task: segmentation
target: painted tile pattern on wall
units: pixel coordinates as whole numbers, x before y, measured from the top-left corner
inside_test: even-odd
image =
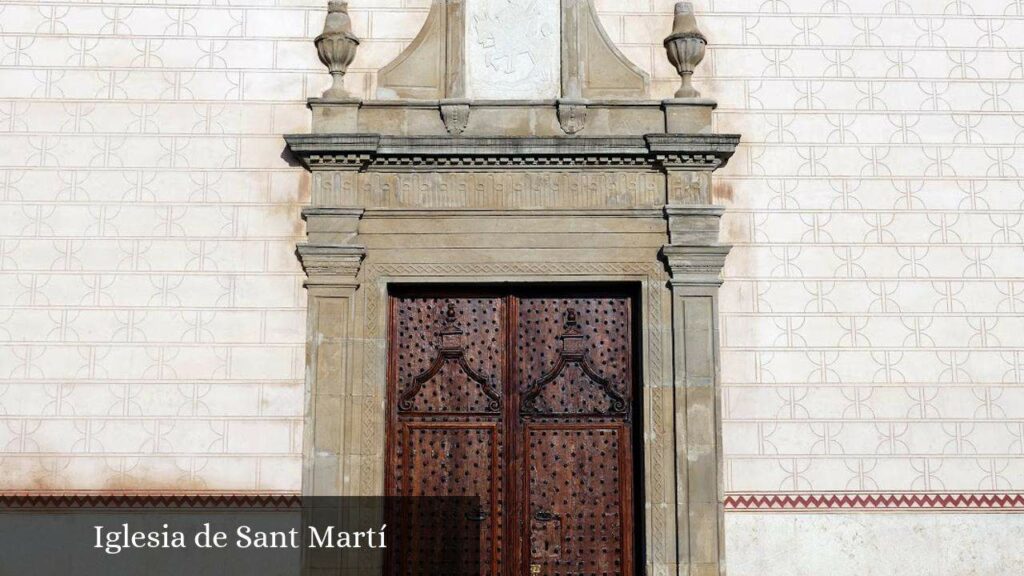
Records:
[[[246,0],[230,3],[9,1],[0,7],[0,488],[37,491],[117,489],[288,492],[299,487],[305,297],[292,247],[303,234],[299,213],[307,186],[303,171],[287,157],[280,134],[309,130],[305,99],[328,85],[310,40],[322,27],[325,2],[306,0]],[[1009,0],[931,1],[697,1],[699,23],[713,44],[695,84],[718,101],[717,130],[744,134],[743,147],[719,180],[717,195],[728,207],[726,240],[734,243],[722,295],[726,483],[732,492],[843,491],[1021,491],[1024,474],[1024,193],[1019,185],[1024,118],[1014,112],[1024,91],[1024,3]],[[369,0],[350,3],[356,34],[365,39],[345,83],[368,97],[375,92],[374,72],[410,42],[426,15],[426,0]],[[671,27],[672,1],[596,0],[603,23],[625,54],[653,75],[655,97],[669,96],[678,84],[660,43]]]

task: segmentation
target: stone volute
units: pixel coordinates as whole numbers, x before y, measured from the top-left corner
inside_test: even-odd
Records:
[[[681,86],[675,94],[675,98],[700,98],[700,93],[692,86],[692,76],[696,67],[704,58],[707,41],[705,37],[698,28],[695,17],[693,5],[689,2],[678,2],[675,6],[675,12],[672,32],[664,41],[669,61],[676,69],[681,78]]]
[[[352,31],[351,21],[348,12],[348,3],[341,0],[331,0],[328,5],[328,14],[326,18],[323,33],[314,40],[320,61],[327,67],[332,77],[332,85],[324,92],[323,97],[329,99],[341,99],[350,97],[344,86],[344,78],[349,66],[355,58],[357,48],[360,42]]]

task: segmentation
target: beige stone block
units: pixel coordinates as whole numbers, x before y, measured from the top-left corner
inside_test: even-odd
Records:
[[[721,575],[719,562],[707,562],[705,563],[690,564],[689,575],[692,576],[719,576]]]
[[[497,108],[486,106],[473,106],[471,110],[468,124],[463,135],[470,136],[501,135],[506,136],[527,136],[536,134],[535,112],[530,107],[520,106],[512,106]],[[540,127],[547,126],[547,123],[540,123]],[[552,132],[544,135],[556,135]],[[559,129],[558,134],[562,133]]]
[[[343,400],[340,396],[317,395],[313,398],[314,408],[314,440],[317,453],[325,452],[332,454],[340,453],[341,449],[342,434]]]
[[[345,443],[341,450],[346,454],[354,454],[358,453],[357,447],[362,446],[362,441],[363,437],[362,430],[364,423],[362,418],[363,414],[364,397],[354,394],[349,394],[345,396],[343,413],[339,414],[339,420],[340,424],[343,428]],[[383,427],[383,421],[379,424]]]
[[[719,554],[719,546],[717,517],[717,509],[716,505],[697,502],[690,502],[690,559],[691,565],[710,564],[716,562]]]
[[[406,133],[406,125],[408,114],[408,109],[396,107],[375,107],[367,105],[360,110],[359,119],[359,132],[364,133],[401,134]]]
[[[709,387],[688,387],[686,391],[687,446],[702,447],[710,452],[715,443],[715,404],[716,400],[713,388]]]
[[[641,132],[646,134],[663,132],[665,127],[664,114],[655,106],[637,106],[633,107],[619,106],[608,106],[607,134],[621,135],[635,134]]]
[[[415,135],[445,135],[447,132],[438,108],[434,107],[429,108],[421,107],[416,107],[408,110],[405,117],[405,121],[402,134]]]
[[[313,116],[312,127],[313,133],[352,133],[358,131],[360,100],[331,101],[323,100],[310,100],[310,106]]]
[[[307,210],[305,213],[307,224],[307,233],[311,235],[321,233],[357,234],[359,227],[359,220],[362,210],[324,213],[320,214]],[[317,242],[310,242],[316,244],[320,244]]]
[[[664,132],[665,124],[665,118],[663,113],[657,106],[647,105],[641,102],[620,104],[600,102],[586,104],[586,120],[583,130],[578,134],[582,136],[627,135],[658,133]]]
[[[703,99],[674,99],[663,101],[663,105],[665,117],[665,131],[670,134],[675,133],[685,134],[696,133],[713,133],[713,119],[712,114],[717,105],[714,101]]]

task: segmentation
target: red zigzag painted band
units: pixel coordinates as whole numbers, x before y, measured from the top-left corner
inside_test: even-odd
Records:
[[[816,493],[742,494],[730,493],[725,496],[725,509],[732,511],[811,510],[839,510],[950,509],[1017,510],[1024,511],[1024,493]]]
[[[1024,511],[1024,493],[980,493],[969,493],[727,493],[724,500],[725,509],[730,511],[864,510],[989,510]],[[301,498],[294,494],[40,494],[0,494],[0,508],[23,507],[54,507],[67,508],[113,506],[144,507],[301,507]]]

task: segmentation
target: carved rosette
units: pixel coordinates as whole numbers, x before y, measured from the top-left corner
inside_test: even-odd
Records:
[[[348,3],[340,0],[331,0],[328,5],[328,13],[325,23],[323,33],[314,40],[320,60],[328,69],[332,77],[332,85],[323,94],[324,98],[337,99],[346,98],[350,96],[344,86],[344,76],[355,57],[357,48],[360,43],[359,39],[352,33],[351,21],[348,14]]]
[[[665,39],[664,43],[669,61],[676,69],[681,78],[681,86],[675,94],[675,98],[699,98],[701,93],[692,86],[692,75],[696,67],[704,59],[707,40],[697,26],[693,5],[688,2],[678,2],[675,6],[674,24],[672,33]]]
[[[575,134],[584,128],[587,120],[587,107],[585,101],[575,100],[563,100],[558,100],[557,109],[557,116],[561,127],[564,132],[569,135]]]

